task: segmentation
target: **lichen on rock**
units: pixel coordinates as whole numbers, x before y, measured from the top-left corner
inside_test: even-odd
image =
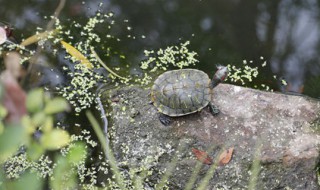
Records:
[[[132,176],[141,174],[142,170],[149,174],[145,178],[142,186],[152,188],[159,183],[168,170],[172,167],[166,184],[169,189],[184,189],[188,183],[199,162],[192,153],[192,148],[208,151],[208,155],[216,162],[222,150],[234,147],[234,152],[230,162],[221,166],[216,166],[208,182],[208,189],[247,189],[249,185],[259,189],[319,189],[316,170],[319,160],[319,153],[320,133],[315,129],[314,123],[319,120],[320,102],[316,100],[309,98],[262,91],[225,84],[221,84],[213,90],[215,91],[211,101],[220,108],[221,112],[218,116],[212,116],[208,110],[204,109],[198,113],[174,118],[174,122],[170,126],[166,127],[159,122],[157,109],[150,103],[149,89],[143,89],[138,86],[125,87],[111,90],[105,93],[104,98],[109,100],[111,118],[113,126],[111,140],[113,150],[118,162],[118,166],[132,174]],[[197,173],[193,187],[198,187],[213,166],[207,165],[202,165]],[[177,163],[172,164],[175,158]]]

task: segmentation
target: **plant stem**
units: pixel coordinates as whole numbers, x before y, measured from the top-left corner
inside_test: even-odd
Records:
[[[113,75],[119,78],[124,80],[128,80],[129,79],[120,76],[114,72],[108,67],[107,67],[95,51],[93,47],[91,47],[91,50],[93,54],[96,58],[99,63],[109,72]]]
[[[102,131],[97,121],[93,115],[92,112],[88,111],[87,110],[86,115],[90,122],[95,132],[102,147],[106,157],[109,161],[111,168],[114,173],[115,179],[121,190],[126,190],[123,177],[122,176],[119,169],[118,168],[116,162],[116,160],[109,146],[109,143],[106,141]]]

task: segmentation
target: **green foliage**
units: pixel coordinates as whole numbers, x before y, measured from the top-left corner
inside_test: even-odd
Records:
[[[26,189],[39,190],[43,189],[43,183],[44,181],[37,177],[38,176],[34,173],[29,172],[31,171],[27,171],[19,177],[19,180],[11,181],[10,181],[2,185],[6,188],[5,189],[11,190],[9,189],[16,190],[22,190]]]
[[[5,117],[7,115],[7,111],[1,104],[0,106],[0,135],[3,133],[4,129],[4,125],[2,121]]]
[[[3,164],[4,161],[14,154],[22,143],[26,141],[26,130],[20,125],[8,125],[10,126],[6,126],[3,132],[0,136],[0,164]]]
[[[46,105],[44,109],[44,112],[47,114],[54,114],[64,111],[68,108],[68,105],[65,99],[61,98],[55,98],[51,100],[46,104]]]
[[[53,127],[54,116],[53,114],[66,110],[68,106],[67,102],[61,98],[55,98],[51,99],[43,93],[43,89],[34,89],[28,93],[26,104],[29,114],[22,117],[21,122],[14,124],[5,124],[0,132],[0,185],[8,189],[42,189],[44,180],[43,180],[36,176],[46,177],[49,175],[56,175],[51,167],[61,167],[60,162],[52,165],[52,161],[46,156],[44,156],[45,152],[49,150],[57,150],[69,144],[70,140],[70,135],[64,130]],[[69,150],[75,150],[68,153],[65,159],[70,160],[67,164],[76,163],[80,161],[74,157],[79,155],[79,151],[84,150],[83,145],[77,145]],[[2,124],[6,114],[6,111],[4,107],[0,105],[0,118]],[[41,133],[40,137],[35,138],[33,133]],[[71,180],[75,181],[75,178],[69,178],[65,181]],[[51,185],[56,186],[56,181]]]
[[[56,157],[56,167],[55,167],[53,172],[53,176],[50,181],[50,185],[53,190],[68,189],[76,189],[77,185],[77,181],[76,178],[77,172],[75,168],[80,162],[82,162],[85,157],[85,151],[86,153],[85,145],[81,143],[77,143],[72,147],[71,147],[67,155],[66,156],[58,155]]]
[[[59,129],[54,129],[50,131],[43,134],[43,135],[41,138],[41,143],[44,148],[48,150],[55,150],[67,145],[68,144],[70,140],[69,135],[65,130]]]
[[[40,111],[42,108],[43,110],[44,99],[43,101],[44,94],[43,89],[39,88],[39,89],[32,90],[32,91],[28,93],[26,102],[26,106],[28,110],[30,113],[34,113]]]
[[[47,97],[42,89],[34,89],[28,93],[27,100],[27,108],[30,115],[22,117],[22,123],[27,129],[27,131],[30,136],[28,139],[28,145],[31,146],[27,150],[29,154],[31,159],[37,159],[47,150],[55,150],[67,145],[70,140],[69,134],[65,131],[61,129],[54,129],[53,125],[53,114],[59,113],[68,109],[68,105],[65,99],[59,97],[51,99]],[[31,135],[37,131],[42,133],[38,143]]]

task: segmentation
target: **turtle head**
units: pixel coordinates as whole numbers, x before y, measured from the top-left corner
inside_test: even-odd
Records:
[[[217,86],[217,85],[223,81],[224,81],[228,74],[228,67],[219,65],[218,67],[217,65],[217,69],[218,69],[213,77],[212,81],[211,82],[211,88],[213,88]]]

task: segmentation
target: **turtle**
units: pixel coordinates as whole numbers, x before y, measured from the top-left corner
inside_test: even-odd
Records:
[[[212,115],[216,115],[220,112],[218,108],[214,105],[211,102],[212,89],[220,83],[227,77],[228,73],[228,68],[224,66],[218,66],[215,75],[211,81],[209,77],[205,72],[195,69],[184,69],[174,70],[168,71],[162,74],[155,80],[153,85],[151,89],[151,101],[160,113],[159,118],[160,122],[165,126],[170,125],[171,121],[171,117],[177,117],[186,115],[194,113],[199,111],[208,106]]]

